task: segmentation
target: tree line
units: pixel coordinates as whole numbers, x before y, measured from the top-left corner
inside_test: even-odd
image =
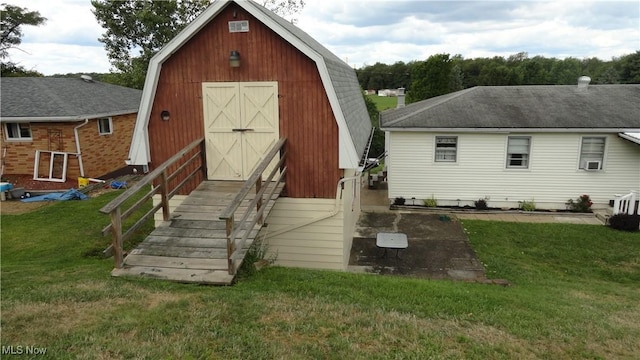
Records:
[[[392,89],[402,87],[406,88],[408,103],[476,86],[515,85],[568,85],[577,84],[577,78],[581,76],[590,76],[593,84],[621,84],[640,83],[640,49],[635,53],[613,58],[607,61],[596,58],[577,59],[572,57],[561,59],[539,56],[529,57],[528,53],[522,52],[506,57],[479,58],[465,59],[462,55],[436,54],[423,61],[399,62],[389,65],[377,62],[373,65],[364,66],[356,71],[361,87],[366,90]]]

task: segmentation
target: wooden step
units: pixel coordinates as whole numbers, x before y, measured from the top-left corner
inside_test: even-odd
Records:
[[[131,267],[134,266],[148,267],[169,268],[185,269],[208,270],[227,270],[228,266],[228,261],[225,259],[214,259],[192,258],[188,258],[164,256],[136,255],[131,255],[127,256],[126,265]]]
[[[225,285],[233,284],[234,276],[228,274],[226,222],[219,219],[220,215],[233,199],[244,183],[214,182],[208,181],[203,183],[186,198],[182,204],[173,211],[168,226],[157,227],[147,238],[128,254],[123,261],[123,267],[112,271],[112,276],[143,276],[180,282]],[[236,236],[236,245],[245,234],[248,238],[236,258],[235,264],[238,268],[242,264],[245,255],[262,226],[257,224],[250,228],[247,224]],[[240,205],[235,214],[235,220],[239,221],[247,211],[250,201],[256,194],[250,195]],[[265,218],[275,203],[269,201],[263,214]],[[277,199],[284,185],[280,184],[271,199]],[[255,215],[255,209],[251,209],[250,221]]]
[[[120,269],[113,269],[111,275],[115,277],[130,276],[139,276],[166,280],[183,283],[194,283],[216,285],[228,285],[233,284],[234,276],[229,274],[227,270],[213,270],[191,269],[166,268],[151,266],[127,266]]]

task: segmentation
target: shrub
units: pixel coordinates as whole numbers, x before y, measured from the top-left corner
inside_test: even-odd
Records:
[[[567,203],[568,209],[574,212],[588,213],[592,212],[591,207],[593,203],[588,195],[584,194],[579,197],[575,200],[569,199]]]
[[[437,207],[438,204],[436,199],[433,196],[429,199],[425,199],[424,201],[424,205],[427,207]]]
[[[488,205],[486,200],[484,199],[478,199],[478,200],[474,202],[475,208],[478,210],[486,210],[488,209]]]
[[[396,197],[394,200],[393,206],[394,205],[404,205],[406,200],[404,199],[406,198],[400,197]]]
[[[610,217],[608,221],[610,227],[618,230],[629,231],[639,231],[640,221],[640,215],[621,214],[617,214]]]
[[[536,207],[534,200],[528,201],[525,200],[520,203],[520,209],[524,211],[530,212],[531,211],[535,211]]]

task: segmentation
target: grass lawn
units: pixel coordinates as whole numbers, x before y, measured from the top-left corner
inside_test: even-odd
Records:
[[[381,112],[385,110],[392,109],[396,108],[397,104],[397,97],[389,97],[374,95],[365,95],[368,97],[376,104],[377,109]]]
[[[472,243],[492,278],[507,278],[514,286],[508,287],[470,283],[272,267],[243,277],[232,287],[200,286],[137,278],[111,278],[112,260],[91,256],[109,242],[98,234],[109,219],[96,211],[116,195],[111,193],[90,200],[62,202],[21,215],[3,215],[1,219],[1,298],[2,359],[12,350],[26,352],[28,345],[46,349],[46,357],[60,359],[271,359],[275,358],[378,359],[398,358],[487,359],[637,359],[640,352],[640,234],[615,231],[600,225],[534,224],[463,221]]]

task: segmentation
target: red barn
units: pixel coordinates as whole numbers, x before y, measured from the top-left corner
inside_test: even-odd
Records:
[[[246,180],[266,152],[281,138],[287,138],[286,179],[285,197],[278,199],[268,219],[268,247],[280,265],[322,268],[347,269],[352,234],[359,211],[359,169],[371,132],[371,124],[355,72],[351,67],[293,24],[252,1],[216,1],[160,51],[150,62],[128,161],[132,165],[158,166],[194,140],[205,138],[207,180]]]

